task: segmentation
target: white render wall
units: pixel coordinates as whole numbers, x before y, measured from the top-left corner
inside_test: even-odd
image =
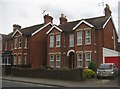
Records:
[[[117,52],[117,51],[106,48],[103,47],[103,63],[105,63],[105,57],[115,57],[116,55],[116,57],[120,56],[120,52]]]

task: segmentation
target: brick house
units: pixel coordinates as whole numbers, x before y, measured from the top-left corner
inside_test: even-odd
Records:
[[[55,68],[60,68],[64,67],[71,68],[76,68],[80,67],[87,68],[90,62],[93,61],[98,65],[103,62],[103,48],[105,48],[117,51],[118,50],[118,46],[117,44],[118,40],[118,36],[113,22],[110,9],[108,5],[106,3],[106,6],[104,10],[105,12],[105,16],[96,17],[92,18],[83,19],[75,21],[69,22],[67,22],[67,17],[62,14],[60,18],[60,25],[56,26],[58,25],[51,26],[53,27],[46,33],[48,35],[47,44],[47,65],[52,67]]]
[[[60,25],[55,25],[51,22],[53,22],[53,18],[47,14],[47,15],[44,16],[44,23],[24,28],[21,28],[21,26],[16,24],[13,25],[13,30],[10,34],[6,35],[2,35],[2,59],[3,65],[31,65],[32,68],[39,68],[42,66],[50,66],[55,68],[59,68],[66,67],[71,68],[84,67],[82,68],[88,67],[89,63],[92,61],[96,62],[97,66],[98,65],[102,62],[103,62],[103,48],[105,48],[118,51],[118,44],[117,46],[118,38],[114,24],[112,19],[111,12],[108,5],[106,5],[105,12],[105,16],[96,17],[92,18],[78,20],[70,22],[67,22],[67,17],[62,14],[60,18]]]
[[[46,60],[44,60],[48,58],[46,57],[47,53],[47,50],[44,49],[47,49],[47,37],[46,33],[52,26],[52,22],[53,18],[47,14],[47,15],[44,16],[44,23],[28,27],[24,28],[21,28],[21,26],[16,24],[13,25],[13,32],[9,33],[11,34],[5,35],[4,34],[4,39],[5,37],[3,44],[2,49],[3,47],[2,61],[3,63],[1,64],[5,65],[9,64],[7,62],[7,60],[10,58],[11,60],[9,62],[10,66],[11,64],[14,65],[31,65],[33,69],[34,68],[39,68],[41,66],[45,66],[46,64]],[[7,56],[6,53],[9,53],[10,57]]]

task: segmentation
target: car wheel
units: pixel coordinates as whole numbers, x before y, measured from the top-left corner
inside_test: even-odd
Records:
[[[97,79],[100,79],[100,76],[97,76]]]

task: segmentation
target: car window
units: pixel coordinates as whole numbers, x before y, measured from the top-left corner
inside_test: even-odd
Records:
[[[112,65],[104,64],[101,65],[97,68],[102,69],[112,69]]]

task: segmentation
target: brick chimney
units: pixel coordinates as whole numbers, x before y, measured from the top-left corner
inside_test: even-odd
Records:
[[[67,20],[65,15],[63,14],[62,13],[60,19],[59,17],[60,21],[60,25],[61,24],[67,23]]]
[[[53,17],[51,15],[50,17],[48,13],[47,15],[44,15],[44,23],[49,23],[49,22],[53,23]]]
[[[104,10],[105,12],[105,16],[111,16],[111,12],[112,13],[108,4],[106,4],[106,6]]]
[[[14,33],[17,29],[20,30],[21,28],[21,26],[17,24],[14,24],[13,27],[13,31]]]

